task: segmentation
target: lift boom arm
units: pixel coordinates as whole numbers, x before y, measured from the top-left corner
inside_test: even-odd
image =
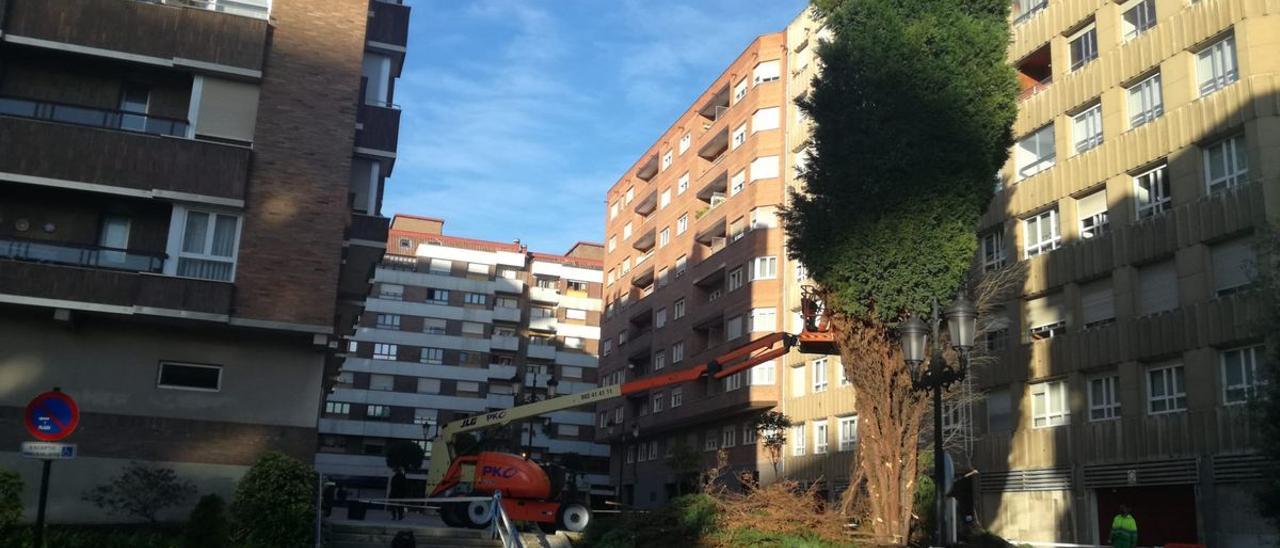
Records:
[[[700,378],[721,379],[782,356],[796,343],[796,336],[784,333],[776,332],[756,339],[706,363],[660,375],[523,405],[504,410],[475,415],[450,422],[441,427],[433,443],[437,448],[442,441],[447,450],[447,459],[431,458],[426,482],[427,492],[431,493],[443,479],[454,456],[454,438],[461,433],[499,427],[520,420],[562,410],[569,409],[676,384],[692,381]]]

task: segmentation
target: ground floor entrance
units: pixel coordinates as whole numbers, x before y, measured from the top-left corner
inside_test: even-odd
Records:
[[[1195,487],[1191,485],[1172,485],[1168,486],[1156,486],[1101,488],[1096,489],[1097,519],[1101,543],[1107,544],[1113,519],[1119,511],[1121,505],[1126,505],[1131,509],[1138,526],[1140,546],[1156,546],[1172,543],[1197,543],[1199,538]]]

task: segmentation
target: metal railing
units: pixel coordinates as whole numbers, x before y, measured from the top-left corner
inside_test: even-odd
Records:
[[[131,251],[126,249],[62,242],[25,239],[10,237],[0,237],[0,259],[8,259],[42,263],[89,267],[138,272],[159,273],[163,271],[163,267],[167,256],[162,253]]]
[[[64,123],[76,125],[169,136],[186,137],[188,132],[188,121],[149,115],[149,114],[99,108],[10,96],[0,96],[0,115]]]
[[[503,548],[525,548],[515,523],[505,511],[501,503],[501,492],[496,492],[491,496],[416,498],[354,499],[357,503],[373,505],[396,506],[408,509],[427,509],[429,503],[442,504],[480,502],[490,501],[490,512],[488,517],[490,538],[501,541]]]
[[[172,5],[207,10],[262,19],[269,18],[271,7],[271,0],[140,0],[148,3]]]

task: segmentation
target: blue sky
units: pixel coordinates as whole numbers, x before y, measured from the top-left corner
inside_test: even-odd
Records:
[[[710,83],[757,35],[781,30],[807,3],[803,0],[512,0],[496,1],[410,0],[412,15],[407,59],[394,99],[403,108],[397,163],[386,188],[383,214],[407,213],[444,218],[446,234],[505,241],[520,237],[532,250],[562,253],[578,240],[602,241],[605,191]]]

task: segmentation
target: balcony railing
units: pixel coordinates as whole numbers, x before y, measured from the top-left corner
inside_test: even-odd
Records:
[[[1013,20],[1013,25],[1018,25],[1028,20],[1036,14],[1045,9],[1048,4],[1048,0],[1019,0],[1014,2],[1014,6],[1015,10],[1022,9],[1015,16]]]
[[[4,115],[93,127],[161,135],[184,137],[188,134],[188,121],[161,117],[140,113],[106,109],[8,96],[0,96],[0,115]]]
[[[140,0],[147,3],[171,5],[194,8],[264,19],[268,19],[271,6],[271,0]]]
[[[167,256],[162,253],[141,252],[115,248],[62,242],[22,239],[11,237],[0,237],[0,259],[18,260],[50,264],[57,264],[138,272],[161,273]]]
[[[1047,89],[1052,83],[1052,77],[1050,76],[1039,81],[1035,84],[1024,89],[1019,94],[1018,99],[1019,101],[1027,99]]]

